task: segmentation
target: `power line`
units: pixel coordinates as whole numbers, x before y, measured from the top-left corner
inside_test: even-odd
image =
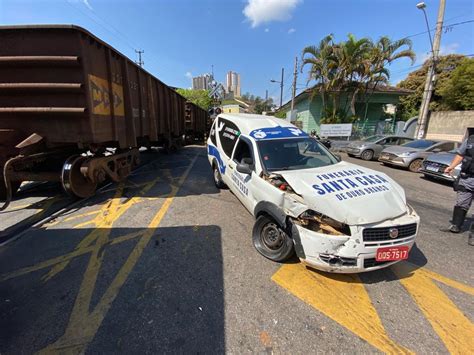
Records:
[[[469,20],[465,21],[451,24],[446,24],[442,27],[444,30],[457,26],[474,22],[474,20]],[[435,31],[435,28],[430,28],[429,30],[410,35],[403,37],[403,39],[406,39],[429,33]]]
[[[66,0],[66,3],[74,9],[79,12],[86,16],[90,19],[95,23],[107,31],[111,34],[117,39],[128,46],[130,48],[134,50],[139,47],[130,42],[125,35],[121,34],[121,32],[117,30],[111,25],[106,22],[106,21],[96,14],[94,12],[94,14],[96,18],[92,17],[89,13],[89,12],[84,11],[80,8],[75,6],[68,0]],[[115,33],[109,28],[107,28],[104,24],[100,23],[97,19],[101,20],[103,22],[107,25],[109,26],[117,32]],[[120,34],[123,38],[118,38],[120,37],[116,34]]]

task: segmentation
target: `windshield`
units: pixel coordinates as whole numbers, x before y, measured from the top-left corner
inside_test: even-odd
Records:
[[[428,148],[437,143],[436,141],[428,140],[415,140],[410,142],[409,142],[402,145],[402,146],[407,147],[419,149],[424,149]]]
[[[267,171],[292,170],[315,168],[336,164],[338,161],[330,152],[314,139],[306,137],[306,138],[279,139],[258,141],[257,144],[260,152],[261,160]]]
[[[385,137],[381,135],[375,135],[373,136],[368,137],[364,139],[363,140],[363,141],[368,142],[374,142],[379,140]]]

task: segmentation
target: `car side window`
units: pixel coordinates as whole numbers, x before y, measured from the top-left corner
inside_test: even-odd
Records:
[[[397,144],[398,138],[396,137],[391,137],[386,139],[386,143],[384,144],[389,145],[395,145]]]
[[[254,171],[255,169],[253,150],[250,144],[247,140],[241,139],[238,142],[234,152],[233,159],[233,161],[237,163],[238,164],[249,164]]]
[[[219,116],[217,124],[217,133],[219,136],[220,143],[223,151],[226,156],[230,158],[234,149],[236,143],[240,135],[240,131],[238,127],[232,122]]]
[[[402,145],[411,141],[413,140],[405,138],[400,138],[399,141],[399,143],[397,144]]]
[[[430,149],[430,150],[439,149],[441,151],[446,152],[444,151],[449,151],[455,148],[455,147],[453,142],[448,142],[441,144]]]
[[[211,142],[215,145],[217,145],[216,136],[216,122],[215,120],[211,128],[210,136]]]
[[[385,145],[387,141],[387,139],[384,139],[380,141],[376,144],[381,145]]]

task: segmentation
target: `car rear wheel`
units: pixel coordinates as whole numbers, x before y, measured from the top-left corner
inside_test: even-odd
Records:
[[[294,248],[293,241],[289,235],[270,217],[266,215],[258,217],[253,229],[253,243],[258,252],[265,257],[273,261],[282,262],[290,258],[294,252]]]
[[[416,159],[410,163],[408,169],[412,172],[419,172],[422,166],[422,159]]]
[[[218,166],[215,163],[213,166],[213,175],[215,186],[219,189],[224,189],[226,186],[222,179]]]
[[[374,155],[374,151],[373,151],[369,149],[362,152],[361,157],[363,160],[370,161],[373,159]]]

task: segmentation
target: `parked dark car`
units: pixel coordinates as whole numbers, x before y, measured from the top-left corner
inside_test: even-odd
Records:
[[[460,173],[461,165],[456,166],[454,170],[452,175],[444,173],[444,170],[449,166],[453,159],[456,155],[456,150],[449,151],[451,152],[436,153],[430,154],[423,162],[420,172],[424,174],[427,178],[431,177],[437,179],[452,182],[457,178]]]

